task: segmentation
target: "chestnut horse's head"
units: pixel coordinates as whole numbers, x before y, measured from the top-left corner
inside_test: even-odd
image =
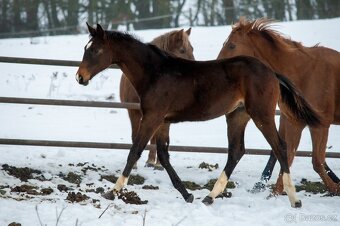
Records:
[[[224,43],[222,48],[218,56],[218,59],[223,58],[228,58],[242,55],[256,57],[261,59],[259,48],[264,51],[264,47],[261,42],[268,41],[274,44],[276,37],[278,32],[270,29],[270,25],[275,21],[263,18],[252,21],[249,21],[242,17],[237,23],[232,26],[232,31]]]
[[[189,40],[189,37],[191,32],[191,28],[189,28],[189,29],[185,31],[182,29],[169,32],[157,37],[151,43],[155,45],[159,48],[178,57],[193,60],[195,59],[193,53],[193,48]]]
[[[87,25],[91,37],[90,41],[87,43],[84,49],[84,53],[83,58],[76,75],[76,79],[78,83],[83,85],[87,85],[90,79],[96,75],[96,74],[110,66],[112,63],[112,53],[110,49],[109,42],[105,32],[102,27],[98,23],[96,29],[95,29],[88,24]]]

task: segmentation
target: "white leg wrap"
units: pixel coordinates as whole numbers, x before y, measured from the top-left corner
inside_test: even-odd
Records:
[[[228,177],[226,175],[224,171],[223,171],[218,179],[215,184],[212,190],[209,195],[210,197],[214,198],[223,192],[226,187],[228,181]]]

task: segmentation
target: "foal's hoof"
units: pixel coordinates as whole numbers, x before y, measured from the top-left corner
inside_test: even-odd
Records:
[[[206,205],[211,205],[214,201],[212,197],[208,196],[207,196],[202,200],[202,204],[203,203]]]
[[[108,191],[107,192],[102,194],[102,197],[109,200],[114,200],[115,198],[115,196],[112,190]]]
[[[294,208],[301,208],[302,206],[302,204],[301,200],[299,200],[295,202],[292,206]]]
[[[192,203],[194,199],[194,196],[192,194],[188,194],[190,195],[184,200],[188,203]]]
[[[266,190],[266,186],[262,181],[258,181],[260,182],[255,183],[253,187],[250,191],[252,193],[257,193],[262,192]]]

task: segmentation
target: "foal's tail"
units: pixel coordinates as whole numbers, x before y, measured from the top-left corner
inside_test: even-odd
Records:
[[[304,97],[300,95],[294,86],[291,81],[281,74],[275,73],[278,80],[279,80],[281,97],[282,102],[287,106],[290,111],[297,120],[307,124],[307,125],[312,126],[317,126],[321,125],[321,122],[320,117],[316,112],[304,98]]]

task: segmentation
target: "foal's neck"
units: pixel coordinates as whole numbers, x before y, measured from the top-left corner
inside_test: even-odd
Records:
[[[149,86],[151,81],[152,77],[161,66],[162,62],[162,56],[156,52],[153,48],[148,45],[143,43],[136,40],[131,41],[125,40],[121,40],[119,41],[114,41],[113,45],[119,45],[120,47],[116,54],[117,55],[118,62],[116,62],[126,76],[134,87],[137,92],[140,97]]]

